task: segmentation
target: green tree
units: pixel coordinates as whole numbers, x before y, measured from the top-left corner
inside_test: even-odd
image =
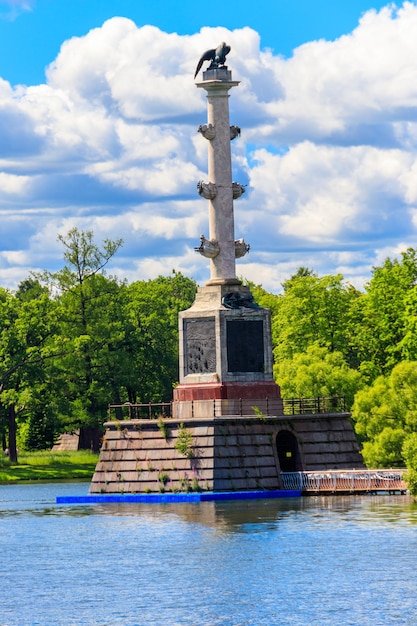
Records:
[[[53,339],[56,328],[55,307],[48,294],[44,292],[38,293],[37,297],[22,299],[5,290],[0,290],[0,409],[7,424],[9,456],[12,461],[17,462],[17,420],[26,418],[34,408],[33,399],[37,386],[46,382],[48,363],[54,356],[54,344]]]
[[[55,290],[60,322],[60,342],[66,344],[61,357],[55,361],[55,383],[59,388],[58,396],[62,399],[58,408],[63,430],[80,428],[84,443],[94,448],[98,446],[102,424],[107,419],[108,403],[141,402],[172,400],[172,384],[178,379],[178,311],[189,307],[194,300],[196,284],[175,271],[170,277],[160,277],[151,281],[140,281],[127,285],[105,275],[104,268],[122,243],[106,241],[101,249],[94,243],[92,232],[84,233],[73,229],[67,236],[59,238],[65,247],[64,259],[67,265],[56,273],[46,273],[41,277]]]
[[[406,360],[417,360],[417,286],[413,285],[407,292],[404,297],[403,329],[403,335],[398,345],[401,350],[402,358]]]
[[[404,467],[403,448],[406,436],[403,428],[394,428],[387,426],[379,433],[375,437],[372,441],[367,441],[363,442],[362,454],[367,466],[371,468],[383,468]]]
[[[174,271],[170,277],[160,276],[154,280],[144,281],[137,281],[128,286],[127,318],[129,326],[129,349],[135,356],[129,371],[130,382],[126,385],[129,402],[168,401],[172,400],[172,389],[174,382],[178,381],[178,312],[190,307],[195,298],[196,286],[194,281]]]
[[[284,292],[279,299],[279,304],[273,317],[272,328],[275,361],[279,362],[283,360],[291,359],[294,355],[305,352],[310,345],[317,344],[332,352],[341,352],[348,363],[355,367],[357,363],[356,354],[352,348],[352,342],[350,336],[351,319],[350,312],[353,303],[360,297],[360,293],[350,285],[344,282],[342,275],[320,277],[305,268],[301,268],[296,274],[283,284]]]
[[[243,282],[249,286],[255,302],[261,307],[271,310],[271,316],[272,318],[277,314],[279,309],[281,296],[277,294],[271,293],[267,291],[260,285],[256,285],[248,281]]]
[[[390,374],[386,376],[380,376],[370,385],[361,390],[356,394],[352,412],[356,431],[363,443],[363,454],[366,464],[371,467],[398,466],[405,466],[404,448],[410,436],[417,432],[417,362],[401,362],[395,366]]]
[[[122,313],[123,307],[122,297],[124,288],[116,280],[100,275],[92,275],[88,281],[61,294],[59,298],[60,332],[66,346],[65,351],[57,363],[57,380],[66,399],[62,406],[63,413],[62,418],[64,430],[81,429],[81,441],[85,440],[84,446],[97,448],[102,424],[107,415],[107,407],[112,398],[118,373],[118,357],[117,350],[124,332],[124,325]]]
[[[19,283],[18,288],[15,294],[20,301],[25,302],[36,299],[44,295],[49,295],[49,291],[47,286],[41,284],[38,279],[33,276],[30,276]]]
[[[69,428],[81,427],[81,439],[88,438],[88,445],[97,450],[99,443],[100,429],[107,413],[107,406],[109,399],[109,381],[107,375],[111,366],[109,357],[112,347],[119,338],[120,328],[120,311],[119,298],[122,288],[115,278],[106,278],[104,269],[122,244],[122,240],[112,241],[106,238],[101,247],[95,244],[92,231],[79,231],[75,227],[64,236],[57,237],[64,247],[64,259],[66,263],[62,269],[54,273],[44,272],[41,277],[57,294],[56,299],[59,308],[60,324],[60,341],[65,343],[65,349],[57,366],[57,380],[61,387],[61,394],[65,393],[66,403],[63,409],[67,415],[62,415],[63,425]]]
[[[283,398],[302,397],[307,398],[336,396],[341,395],[345,396],[347,410],[351,407],[355,394],[363,385],[362,378],[359,371],[349,368],[341,352],[331,352],[326,348],[312,343],[305,352],[296,354],[290,359],[284,360],[275,365],[274,370],[275,378],[280,386]]]
[[[407,484],[410,491],[412,495],[417,496],[417,432],[412,432],[406,439],[404,443],[402,452],[405,460],[408,471],[406,477]]]
[[[382,266],[374,268],[372,278],[366,286],[365,296],[361,298],[354,331],[355,345],[361,364],[362,371],[370,371],[376,374],[387,374],[405,356],[414,358],[415,348],[415,341],[411,334],[415,326],[415,285],[417,278],[417,251],[409,247],[401,256],[401,260],[387,258]]]

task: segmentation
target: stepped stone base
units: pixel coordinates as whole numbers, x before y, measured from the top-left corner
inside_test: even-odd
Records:
[[[106,430],[100,456],[90,488],[90,493],[144,493],[148,492],[257,490],[280,489],[282,485],[280,477],[281,471],[288,471],[365,468],[348,414],[338,414],[266,417],[217,417],[184,420],[168,419],[163,422],[154,420],[134,420],[106,423]],[[288,436],[297,444],[286,452]],[[180,447],[189,436],[189,443]]]
[[[60,435],[57,441],[51,449],[52,452],[65,451],[79,451],[79,442],[80,436],[79,429],[73,433],[64,433]]]

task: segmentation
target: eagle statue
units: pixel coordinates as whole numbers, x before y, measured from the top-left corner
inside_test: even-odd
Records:
[[[212,69],[225,64],[227,54],[231,51],[231,47],[224,42],[222,42],[217,48],[208,50],[202,55],[198,62],[194,77],[195,79],[201,68],[204,61],[212,61],[208,69]]]

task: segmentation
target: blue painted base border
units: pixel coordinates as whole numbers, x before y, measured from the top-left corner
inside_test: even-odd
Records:
[[[56,504],[121,503],[167,503],[190,502],[198,502],[228,500],[241,500],[301,497],[302,492],[298,490],[273,490],[269,491],[218,492],[186,493],[136,494],[103,494],[80,496],[56,496]]]

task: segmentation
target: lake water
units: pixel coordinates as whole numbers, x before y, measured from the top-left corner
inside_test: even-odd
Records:
[[[83,495],[88,493],[88,483],[0,486],[0,626],[62,625],[161,626],[327,626],[417,625],[417,504],[408,496],[307,497],[298,499],[161,504],[56,505],[56,495]]]

